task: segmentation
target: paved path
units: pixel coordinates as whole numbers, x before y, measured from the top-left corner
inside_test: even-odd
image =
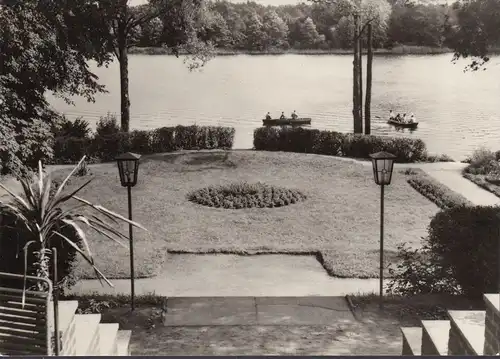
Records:
[[[349,322],[353,321],[354,317],[344,297],[211,297],[186,298],[176,297],[167,299],[162,318],[164,326],[200,326],[223,325],[329,325],[334,323]]]
[[[161,274],[153,278],[139,279],[135,280],[135,290],[137,294],[155,293],[164,296],[194,297],[245,296],[342,296],[346,294],[369,293],[378,292],[379,279],[364,279],[338,278],[329,276],[314,256],[302,255],[281,255],[269,254],[249,256],[222,254],[213,255],[209,254],[202,255],[190,254],[170,254],[164,266]],[[95,292],[112,294],[123,293],[130,294],[130,279],[120,280],[111,280],[115,288],[100,284],[98,280],[89,280],[81,281],[71,290],[75,293],[90,293]]]

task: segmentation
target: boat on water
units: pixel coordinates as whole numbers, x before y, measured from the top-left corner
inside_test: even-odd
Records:
[[[415,129],[418,127],[419,122],[408,123],[406,122],[401,122],[393,119],[389,119],[388,121],[388,125],[389,124],[400,127]]]
[[[289,118],[285,118],[287,119],[263,119],[263,125],[266,126],[274,126],[293,125],[310,125],[311,123],[311,118],[299,118],[295,119]]]

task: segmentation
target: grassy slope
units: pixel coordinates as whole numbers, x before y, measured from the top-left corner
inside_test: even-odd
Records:
[[[330,157],[303,154],[246,151],[226,153],[195,153],[184,155],[158,155],[141,163],[139,184],[133,189],[134,219],[148,228],[150,232],[135,231],[136,272],[141,276],[155,275],[168,255],[166,250],[199,253],[221,252],[246,254],[259,253],[312,253],[321,252],[325,267],[330,274],[348,277],[376,277],[378,272],[379,226],[379,188],[373,183],[372,168]],[[185,200],[188,192],[205,186],[235,181],[263,182],[302,190],[309,196],[306,201],[280,208],[227,210],[200,206]],[[438,211],[437,207],[411,188],[402,174],[396,174],[391,185],[386,191],[385,249],[388,260],[393,259],[397,245],[405,241],[418,246],[431,217]],[[82,192],[82,197],[123,214],[127,213],[126,191],[119,184],[116,166],[111,164],[93,168],[94,181]],[[95,235],[91,240],[97,264],[105,274],[113,278],[125,277],[129,274],[128,250]],[[79,268],[85,277],[93,277],[93,272],[84,264]],[[73,180],[73,187],[89,178],[84,177]],[[127,227],[121,228],[126,234]]]

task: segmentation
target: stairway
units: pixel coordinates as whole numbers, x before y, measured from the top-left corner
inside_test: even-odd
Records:
[[[101,314],[77,314],[78,301],[59,301],[59,331],[62,338],[61,342],[60,355],[65,356],[130,356],[130,351],[129,346],[131,335],[131,331],[127,330],[119,330],[119,325],[116,323],[100,323],[101,318]],[[48,309],[51,313],[53,309],[53,303],[51,303],[52,307]],[[54,329],[51,324],[52,334]]]
[[[499,355],[500,347],[500,294],[485,294],[484,299],[486,306],[486,311],[454,310],[448,310],[448,320],[421,320],[421,327],[411,327],[401,328],[403,336],[403,355],[415,356],[420,355],[467,355],[471,356],[490,355]]]

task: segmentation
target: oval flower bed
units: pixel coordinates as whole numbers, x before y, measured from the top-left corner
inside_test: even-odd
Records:
[[[254,184],[244,183],[235,183],[227,185],[213,186],[200,189],[188,194],[188,199],[195,203],[211,207],[230,209],[252,208],[256,207],[261,208],[270,208],[286,206],[306,199],[306,196],[301,192],[297,190],[268,185],[259,182]]]

